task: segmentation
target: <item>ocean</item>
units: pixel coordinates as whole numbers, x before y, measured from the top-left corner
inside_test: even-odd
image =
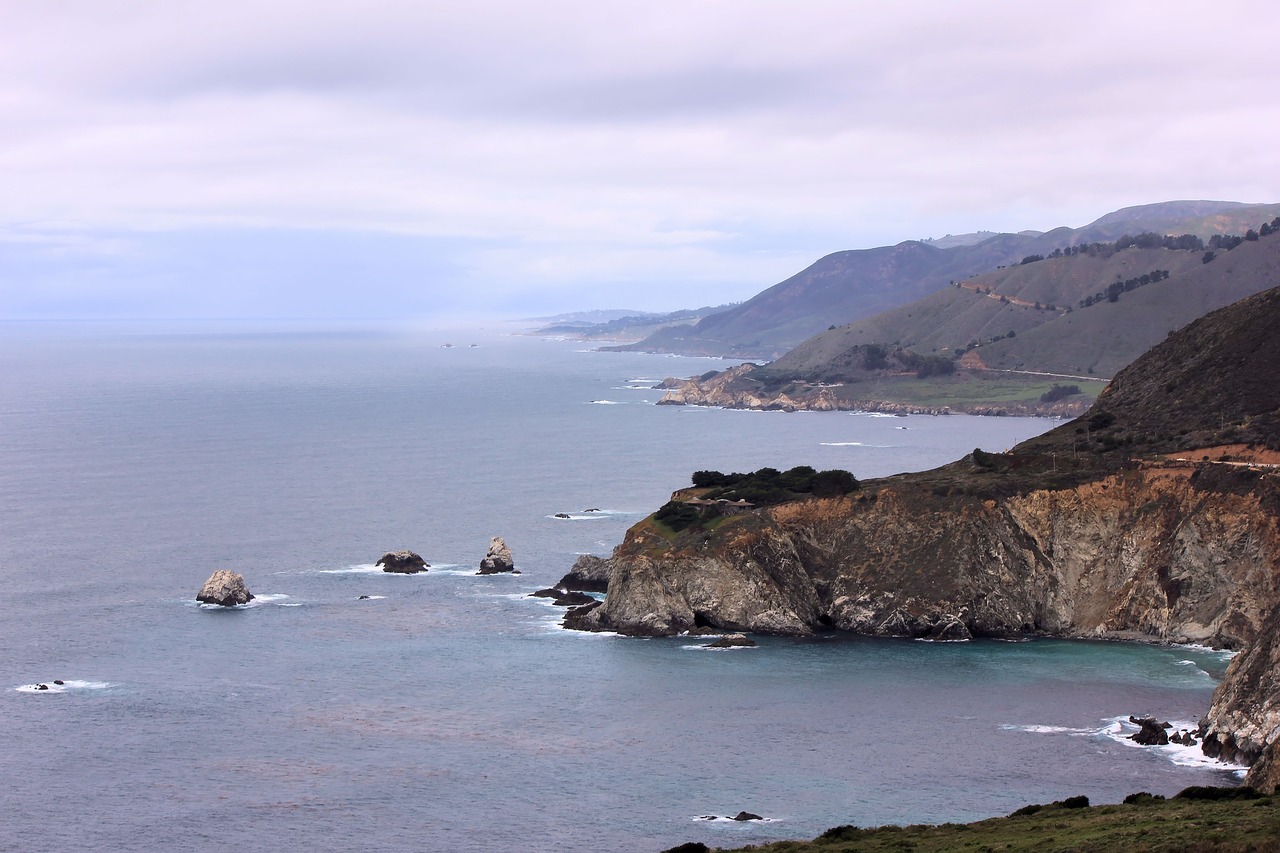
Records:
[[[1098,804],[1141,790],[1167,795],[1193,784],[1237,784],[1238,769],[1205,761],[1193,748],[1140,748],[1125,739],[1129,713],[1194,724],[1228,660],[1208,649],[1047,640],[942,644],[837,636],[761,639],[757,648],[709,651],[690,638],[636,639],[562,631],[559,609],[528,593],[554,583],[582,552],[604,555],[698,469],[846,468],[862,479],[935,466],[978,447],[997,452],[1054,425],[1044,419],[762,413],[656,406],[655,381],[726,367],[721,360],[593,351],[581,343],[512,334],[510,329],[277,324],[6,324],[0,327],[0,772],[0,850],[197,850],[657,851],[690,840],[722,845],[811,837],[832,826],[968,821],[1082,793]],[[194,601],[204,580],[219,567],[242,573],[256,600],[231,610]],[[492,536],[505,537],[521,574],[478,577],[474,572]],[[388,576],[373,565],[386,550],[416,550],[433,568],[416,576]],[[745,809],[766,819],[744,823],[723,819]]]

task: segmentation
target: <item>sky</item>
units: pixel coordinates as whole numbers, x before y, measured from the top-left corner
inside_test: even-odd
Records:
[[[1080,226],[1120,207],[1177,199],[1280,202],[1280,109],[1274,62],[1280,7],[1274,0],[1073,0],[1013,1],[646,0],[642,2],[332,0],[0,0],[0,318],[349,317],[527,316],[596,308],[668,310],[744,300],[832,252],[967,232]]]

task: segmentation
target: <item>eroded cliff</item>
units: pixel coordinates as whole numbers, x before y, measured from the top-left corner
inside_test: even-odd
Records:
[[[1075,487],[993,498],[935,494],[924,481],[902,478],[873,481],[855,496],[794,502],[721,519],[713,530],[694,529],[675,535],[653,519],[634,527],[613,555],[614,574],[605,605],[574,618],[574,627],[637,634],[672,634],[703,626],[742,631],[801,634],[828,627],[868,634],[924,637],[958,621],[972,636],[1041,632],[1060,636],[1135,637],[1240,647],[1255,638],[1265,615],[1280,598],[1280,526],[1268,500],[1280,491],[1280,473],[1257,473],[1258,485],[1242,495],[1219,488],[1208,471],[1220,462],[1150,461]]]

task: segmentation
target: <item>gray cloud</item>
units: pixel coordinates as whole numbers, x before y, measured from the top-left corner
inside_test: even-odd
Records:
[[[650,2],[646,4],[342,2],[69,2],[8,5],[0,35],[0,227],[0,312],[35,303],[31,282],[76,279],[104,297],[132,275],[166,283],[155,304],[180,305],[185,297],[176,246],[220,245],[255,234],[333,234],[348,270],[377,244],[359,234],[422,242],[430,254],[396,250],[406,267],[483,305],[583,299],[599,305],[707,302],[751,295],[824,252],[950,232],[1078,225],[1119,206],[1180,197],[1280,200],[1280,172],[1271,140],[1280,126],[1280,103],[1269,97],[1273,35],[1280,24],[1280,7],[1265,3],[1053,2],[894,3]],[[285,304],[308,260],[259,251],[261,292]],[[386,310],[429,310],[416,293],[389,285],[362,291]],[[351,309],[336,277],[325,289],[336,311]],[[324,242],[292,237],[280,243],[314,253]],[[371,254],[365,262],[389,282],[401,279]],[[100,256],[93,276],[69,259]],[[235,310],[255,311],[249,291]],[[75,246],[63,254],[32,247]]]

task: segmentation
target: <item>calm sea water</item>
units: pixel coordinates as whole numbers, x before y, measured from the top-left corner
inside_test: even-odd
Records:
[[[941,464],[977,446],[998,451],[1053,425],[1043,420],[750,413],[655,406],[654,380],[724,366],[714,360],[587,352],[580,345],[480,330],[306,330],[8,325],[0,328],[0,738],[0,850],[655,850],[693,839],[722,845],[815,835],[831,825],[961,821],[1081,793],[1100,803],[1140,790],[1169,794],[1191,784],[1228,784],[1238,777],[1184,749],[1144,750],[1124,742],[1118,718],[1144,713],[1190,722],[1205,711],[1224,658],[1203,650],[1060,642],[933,644],[851,638],[763,639],[757,649],[708,652],[686,639],[638,640],[560,631],[557,609],[526,594],[556,581],[580,552],[605,553],[698,468],[845,467],[862,478]],[[197,606],[193,596],[215,568],[241,571],[258,600],[230,611]],[[523,574],[477,578],[473,571],[493,534],[505,537]],[[383,551],[411,547],[434,566],[424,576],[389,576],[372,568]],[[767,817],[765,824],[698,820],[745,809]],[[46,693],[30,685],[64,680]]]

